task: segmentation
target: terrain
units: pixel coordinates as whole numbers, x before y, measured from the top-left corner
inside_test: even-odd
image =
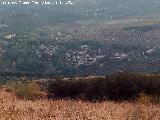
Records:
[[[0,94],[0,119],[3,120],[10,120],[8,119],[17,120],[24,120],[22,119],[28,120],[32,119],[37,120],[76,120],[74,119],[83,120],[110,120],[110,119],[114,120],[121,119],[119,120],[124,120],[128,119],[129,120],[138,119],[143,120],[141,119],[150,120],[158,120],[160,117],[160,110],[159,112],[160,107],[159,105],[145,104],[138,103],[124,102],[120,102],[120,103],[109,101],[92,103],[88,102],[81,101],[65,100],[49,100],[45,99],[30,101],[32,100],[21,100],[17,98],[16,97],[13,93],[8,93],[1,89]]]
[[[75,5],[33,5],[35,4],[27,5],[2,5],[1,2],[0,21],[0,73],[9,75],[22,73],[31,74],[42,74],[48,76],[74,76],[97,75],[103,75],[117,72],[118,71],[122,71],[154,73],[158,73],[160,68],[159,63],[159,44],[160,20],[158,10],[159,12],[159,2],[156,0],[151,1],[147,0],[144,5],[144,0],[137,0],[131,1],[125,0],[124,2],[117,0],[111,1],[109,0],[105,1],[101,0],[99,2],[95,0],[85,1],[74,0]]]
[[[147,74],[142,75],[138,74],[120,73],[119,74],[110,76],[97,76],[70,78],[63,78],[63,81],[60,77],[56,80],[49,79],[49,81],[40,79],[31,81],[26,78],[22,78],[17,81],[10,81],[6,84],[0,86],[0,119],[3,120],[24,120],[22,119],[28,120],[32,119],[37,120],[64,120],[62,119],[71,120],[76,120],[74,119],[83,120],[118,120],[116,119],[125,120],[158,120],[160,117],[160,110],[159,84],[160,86],[159,78],[160,78],[159,74],[154,75],[152,74]],[[44,84],[48,82],[51,84]],[[49,96],[52,94],[54,96]]]
[[[33,1],[29,0],[20,2],[17,0],[0,1],[0,120],[28,120],[32,119],[37,120],[116,120],[156,120],[160,119],[160,73],[160,16],[159,12],[160,8],[160,2],[157,0],[83,0],[73,0],[73,4],[68,4],[70,2],[64,1],[62,2],[67,4],[59,4],[63,1],[50,1],[58,4],[41,4],[42,0]],[[23,2],[31,2],[31,4],[23,4]]]

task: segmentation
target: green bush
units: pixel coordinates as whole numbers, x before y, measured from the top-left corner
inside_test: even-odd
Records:
[[[90,80],[83,78],[85,79],[77,80],[73,79],[69,80],[60,80],[52,81],[48,82],[48,88],[49,98],[69,98],[73,99],[78,98],[82,98],[88,100],[102,100],[106,99],[117,100],[126,100],[135,99],[140,93],[144,93],[150,96],[150,95],[159,96],[160,94],[160,76],[156,75],[151,75],[139,74],[129,73],[125,72],[127,73],[120,73],[113,75],[107,76],[104,78],[95,78]]]

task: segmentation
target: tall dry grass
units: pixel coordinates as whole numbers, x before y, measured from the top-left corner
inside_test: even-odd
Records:
[[[0,92],[0,120],[159,120],[160,118],[160,105],[145,104],[129,102],[120,102],[122,103],[108,101],[102,102],[97,102],[93,103],[87,102],[68,100],[49,100],[45,99],[41,100],[27,100],[17,99],[17,98],[14,93],[9,93],[1,89]],[[143,99],[143,95],[142,98],[140,99]]]
[[[37,99],[47,98],[48,94],[46,93],[48,92],[43,89],[42,88],[36,81],[13,81],[15,82],[11,82],[6,85],[3,86],[3,88],[7,91],[15,94],[18,98],[23,99],[27,99],[28,101],[28,99],[32,100]]]

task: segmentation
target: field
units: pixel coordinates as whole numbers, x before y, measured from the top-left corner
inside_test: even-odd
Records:
[[[147,104],[142,104],[138,102],[115,102],[111,101],[99,102],[90,103],[92,102],[87,102],[68,100],[50,100],[44,99],[36,100],[30,101],[32,100],[23,100],[16,98],[16,97],[13,93],[9,93],[1,89],[0,94],[0,120],[53,120],[156,120],[160,119],[160,106],[158,105],[154,105],[149,103]]]

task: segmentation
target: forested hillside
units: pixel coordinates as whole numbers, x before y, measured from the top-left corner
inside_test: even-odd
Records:
[[[38,73],[60,75],[78,75],[99,74],[103,74],[126,70],[130,71],[149,72],[159,72],[160,68],[159,63],[160,58],[159,49],[159,32],[160,27],[159,20],[159,9],[160,3],[156,0],[101,0],[90,0],[86,1],[82,0],[74,0],[72,5],[67,4],[63,5],[58,4],[56,5],[37,5],[33,4],[27,5],[18,4],[10,5],[1,3],[0,8],[0,72],[27,73]]]

